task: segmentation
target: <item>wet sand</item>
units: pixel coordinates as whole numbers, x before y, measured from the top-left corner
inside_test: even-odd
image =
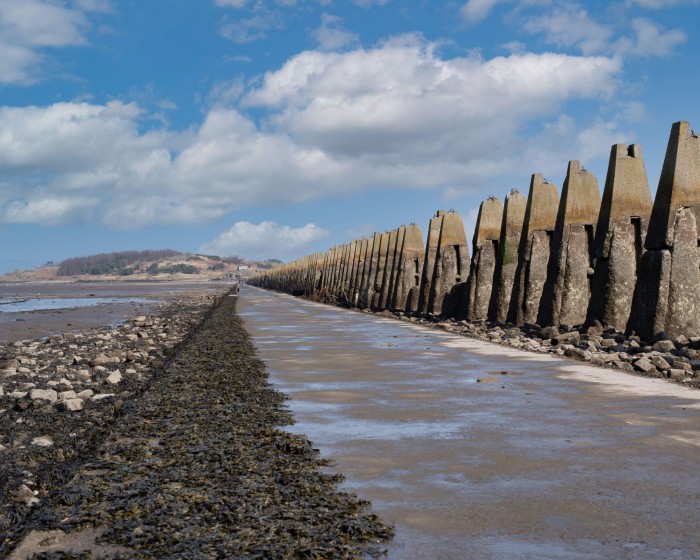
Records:
[[[0,342],[9,342],[46,337],[67,332],[77,332],[83,329],[110,325],[114,326],[119,324],[129,317],[150,313],[159,303],[187,290],[209,289],[214,290],[222,287],[221,283],[207,282],[52,282],[50,283],[0,283],[0,301],[30,298],[48,298],[52,297],[67,298],[112,298],[117,301],[94,306],[76,307],[65,309],[42,310],[12,313],[0,312]]]
[[[700,392],[658,379],[644,378],[471,340],[457,335],[247,287],[243,288],[238,309],[277,387],[292,397],[288,403],[298,423],[291,430],[306,434],[347,478],[346,487],[369,500],[382,518],[396,524],[396,536],[389,546],[389,559],[438,558],[522,559],[697,558],[700,549],[697,464],[700,459]]]

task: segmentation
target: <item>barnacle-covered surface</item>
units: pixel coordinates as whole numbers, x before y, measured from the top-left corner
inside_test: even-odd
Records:
[[[105,438],[91,450],[88,445],[66,484],[47,493],[19,530],[11,531],[2,545],[5,553],[15,549],[15,557],[58,558],[116,557],[121,558],[204,558],[209,557],[282,558],[357,558],[380,552],[375,543],[391,538],[392,530],[367,509],[367,503],[337,489],[338,477],[321,472],[324,462],[306,437],[288,433],[279,428],[293,422],[283,403],[286,397],[268,385],[266,370],[235,313],[236,297],[227,296],[176,350],[173,357],[156,374],[150,387],[138,398],[127,400]]]

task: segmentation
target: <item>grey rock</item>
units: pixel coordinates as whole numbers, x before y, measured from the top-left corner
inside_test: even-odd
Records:
[[[32,439],[31,444],[36,445],[42,447],[49,447],[54,445],[54,442],[52,438],[48,436],[39,436]]]
[[[32,400],[43,400],[51,402],[56,402],[58,398],[58,395],[56,391],[52,389],[32,389],[29,394],[29,395]]]
[[[634,368],[645,373],[650,373],[656,371],[656,366],[649,360],[645,358],[640,358],[634,362]]]
[[[79,398],[72,398],[61,401],[57,403],[57,407],[59,410],[73,412],[82,410],[83,406],[83,399]]]

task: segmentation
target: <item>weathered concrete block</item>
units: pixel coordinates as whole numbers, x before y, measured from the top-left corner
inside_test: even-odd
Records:
[[[359,300],[359,307],[366,308],[370,306],[374,293],[374,285],[376,277],[376,271],[379,255],[381,235],[375,232],[369,245],[368,250],[368,257],[365,264],[362,285]]]
[[[392,303],[392,309],[409,312],[417,312],[421,277],[425,252],[421,231],[418,225],[410,224],[405,229],[396,278],[396,286]]]
[[[434,275],[435,261],[443,217],[446,211],[439,210],[431,220],[430,219],[425,251],[418,304],[417,305],[419,313],[424,314],[428,312],[428,308],[432,281]]]
[[[467,242],[461,217],[457,212],[449,211],[443,215],[437,250],[428,306],[428,312],[447,317],[456,317],[459,312],[466,285],[469,259],[469,254]]]
[[[698,243],[698,217],[700,213],[700,138],[692,133],[687,122],[677,122],[672,126],[665,158],[650,220],[645,246],[647,252],[642,259],[628,329],[646,337],[665,331],[670,337],[684,336],[697,336],[700,332],[700,309],[698,302],[700,290]]]
[[[393,230],[388,233],[386,253],[384,260],[384,267],[376,309],[381,310],[386,308],[388,299],[392,288],[394,268],[394,263],[396,252],[398,236],[398,230]]]
[[[518,253],[527,203],[526,199],[517,189],[512,189],[505,200],[499,242],[493,290],[491,299],[494,304],[489,311],[489,319],[503,322],[507,320],[513,292],[513,288],[518,262]]]
[[[570,161],[561,197],[553,239],[552,255],[547,281],[552,283],[553,291],[551,320],[546,323],[557,324],[579,325],[585,322],[590,294],[594,260],[594,233],[600,207],[600,193],[597,181],[594,175],[581,167],[579,161]],[[549,313],[544,313],[544,319],[548,318]]]
[[[546,181],[540,172],[532,175],[518,253],[518,262],[508,316],[508,321],[516,324],[537,323],[544,324],[538,316],[541,301],[546,284],[552,240],[552,235],[555,228],[559,202],[559,198],[556,186]],[[547,297],[551,298],[551,291]]]
[[[589,324],[599,321],[603,325],[625,332],[630,314],[638,270],[643,254],[643,244],[652,204],[641,148],[637,145],[616,144],[612,147],[601,208],[596,228],[595,243],[595,271],[592,283],[592,291],[587,320]]]
[[[372,276],[373,293],[370,302],[370,309],[379,309],[382,287],[384,280],[384,273],[386,266],[388,252],[390,232],[383,232],[380,236],[379,252],[377,256],[375,272]]]
[[[477,222],[473,239],[473,252],[467,289],[466,308],[463,313],[468,320],[487,319],[493,287],[503,212],[503,205],[499,200],[493,197],[488,197],[480,206]]]

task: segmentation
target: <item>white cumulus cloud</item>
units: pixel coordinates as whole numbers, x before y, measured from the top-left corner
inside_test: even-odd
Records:
[[[87,14],[91,12],[108,12],[111,8],[111,4],[103,0],[76,0],[73,6],[48,0],[0,0],[0,68],[0,83],[28,84],[37,81],[40,76],[39,67],[47,49],[55,49],[86,44],[86,32],[90,26]]]
[[[307,224],[303,227],[295,228],[280,225],[272,221],[266,221],[256,224],[245,221],[239,221],[226,231],[220,234],[215,240],[200,247],[200,252],[225,256],[239,255],[245,258],[256,259],[278,258],[301,254],[312,244],[328,236],[329,232],[312,223]]]
[[[38,106],[0,108],[0,221],[28,220],[40,214],[28,211],[45,200],[48,208],[57,200],[90,199],[93,218],[115,228],[136,228],[152,223],[200,223],[255,204],[287,206],[318,198],[364,192],[370,189],[432,189],[455,195],[492,189],[498,178],[516,173],[527,177],[534,170],[522,154],[544,124],[559,115],[569,100],[584,99],[605,102],[615,93],[623,66],[617,57],[522,53],[488,59],[476,55],[447,59],[439,55],[438,45],[413,34],[386,41],[373,48],[336,52],[307,51],[292,57],[277,70],[267,73],[252,91],[243,85],[231,96],[219,93],[200,126],[180,132],[166,127],[144,132],[140,124],[145,112],[136,104],[114,101],[104,104],[69,102]],[[573,151],[575,139],[564,137],[551,153],[562,161]],[[247,108],[263,109],[269,117],[258,123],[244,115]],[[67,211],[53,213],[54,221],[73,216]]]

